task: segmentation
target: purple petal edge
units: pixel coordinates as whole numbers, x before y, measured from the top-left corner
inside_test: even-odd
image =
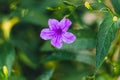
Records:
[[[48,24],[51,30],[57,29],[58,27],[58,25],[59,21],[55,19],[49,19],[48,22]]]
[[[72,23],[69,19],[65,18],[64,18],[60,21],[59,25],[62,29],[63,31],[67,31]]]
[[[51,41],[51,43],[53,46],[58,48],[59,50],[62,46],[62,41],[60,37],[54,37]]]
[[[45,40],[48,40],[52,38],[53,33],[54,32],[50,30],[46,28],[47,29],[43,29],[40,34],[40,37]]]
[[[72,43],[76,40],[76,36],[73,34],[69,32],[65,32],[67,33],[63,34],[62,39],[65,43],[71,44]]]

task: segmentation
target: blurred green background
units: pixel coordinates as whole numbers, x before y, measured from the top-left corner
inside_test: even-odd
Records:
[[[94,78],[93,73],[94,75],[95,70],[96,60],[96,43],[98,27],[102,20],[103,16],[101,12],[96,13],[95,11],[88,10],[84,5],[85,1],[89,1],[91,3],[97,3],[93,0],[0,0],[0,80],[93,80]],[[44,28],[48,28],[48,19],[52,18],[60,20],[66,16],[72,21],[72,25],[69,30],[69,31],[73,33],[77,38],[74,43],[70,44],[66,44],[64,43],[62,48],[61,49],[57,49],[52,46],[51,47],[50,41],[46,41],[41,39],[39,35],[40,35],[41,30]],[[108,67],[110,64],[105,63],[99,72],[96,77],[96,80],[111,80],[110,77]],[[100,8],[104,5],[101,5],[97,6],[97,4],[92,4],[93,8],[94,9],[96,10]],[[116,79],[116,75],[115,78],[114,80]],[[103,72],[102,74],[100,73]]]

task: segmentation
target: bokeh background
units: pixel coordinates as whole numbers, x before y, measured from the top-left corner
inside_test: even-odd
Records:
[[[93,76],[95,71],[96,59],[96,42],[98,29],[99,25],[103,19],[103,16],[101,12],[96,10],[102,7],[102,5],[96,5],[94,0],[0,0],[0,80],[94,80],[95,76]],[[72,32],[77,38],[74,43],[70,44],[66,44],[64,43],[62,48],[61,49],[57,49],[55,48],[51,45],[49,40],[47,41],[41,39],[39,35],[40,35],[41,30],[44,28],[48,28],[48,19],[52,19],[53,18],[59,20],[60,20],[65,17],[68,17],[72,22],[72,24],[68,32]],[[102,66],[102,68],[99,72],[96,77],[96,80],[111,80],[111,74],[109,74],[109,72],[112,68],[108,66],[111,64],[107,64],[107,63]],[[84,5],[85,1],[87,1],[92,4],[91,5],[94,10],[88,10]],[[104,1],[110,6],[111,6],[110,2],[105,0],[102,1]],[[115,78],[114,80],[116,79],[116,75]]]

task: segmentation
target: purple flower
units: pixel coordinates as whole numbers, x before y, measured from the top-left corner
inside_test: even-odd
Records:
[[[45,40],[49,40],[50,39],[51,40],[51,44],[55,47],[60,48],[62,47],[62,42],[64,42],[69,44],[74,42],[76,38],[75,35],[71,34],[73,33],[67,32],[67,31],[72,23],[69,19],[65,18],[64,18],[59,22],[58,20],[54,19],[49,19],[48,22],[49,28],[43,29],[40,34],[40,37]]]

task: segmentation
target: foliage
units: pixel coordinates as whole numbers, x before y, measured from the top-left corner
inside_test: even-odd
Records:
[[[120,52],[119,54],[120,48],[120,32],[119,28],[120,24],[120,9],[119,7],[120,1],[118,0],[65,0],[0,0],[0,80],[119,80],[120,70]],[[63,44],[62,48],[58,49],[52,46],[49,40],[47,41],[40,38],[40,33],[43,28],[48,28],[48,19],[55,19],[60,20],[65,17],[69,18],[73,23],[68,31],[72,33],[76,36],[76,40],[72,44],[68,44],[64,43]]]

